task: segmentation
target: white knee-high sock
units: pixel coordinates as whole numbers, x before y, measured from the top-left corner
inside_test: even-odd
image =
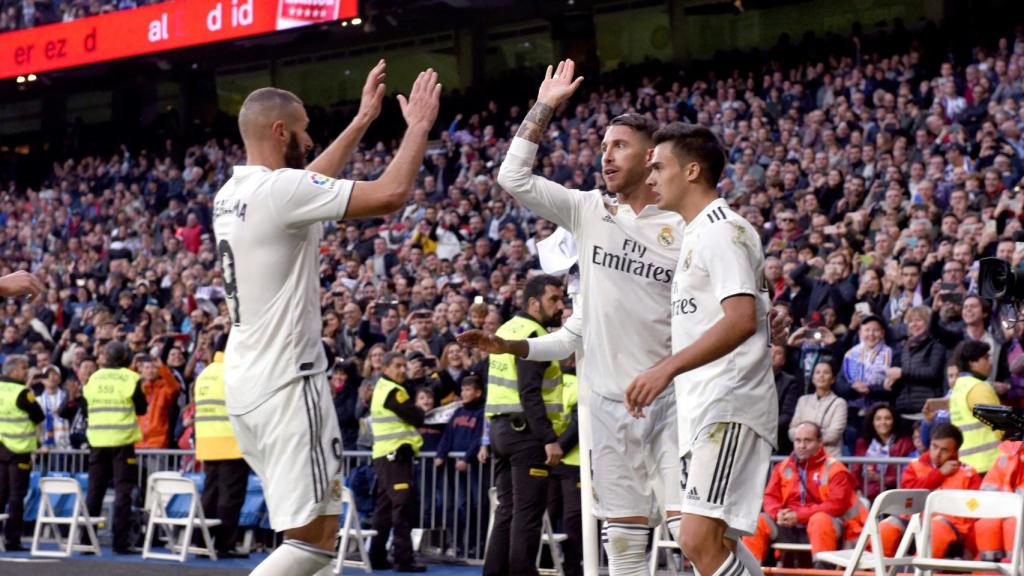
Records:
[[[606,522],[603,529],[602,540],[608,559],[610,576],[649,576],[650,572],[647,560],[647,546],[649,539],[650,529],[645,526],[635,524],[611,523]]]
[[[277,549],[254,569],[249,576],[312,576],[330,563],[334,556],[330,553],[305,542],[290,539],[284,541]]]
[[[749,574],[741,561],[737,558],[735,554],[731,553],[729,555],[716,571],[713,576],[749,576]]]

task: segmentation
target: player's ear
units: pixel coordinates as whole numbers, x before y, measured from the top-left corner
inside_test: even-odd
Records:
[[[271,132],[276,139],[280,139],[283,143],[287,141],[289,131],[287,130],[283,121],[278,119],[277,121],[273,122],[271,126]]]
[[[687,164],[686,171],[686,177],[688,182],[696,182],[700,178],[701,174],[701,169],[699,163],[695,162],[691,162]]]

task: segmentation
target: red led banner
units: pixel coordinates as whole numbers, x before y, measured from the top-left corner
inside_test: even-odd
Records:
[[[173,0],[165,2],[113,13],[0,34],[0,79],[36,73],[257,35],[285,29],[357,17],[357,0]]]

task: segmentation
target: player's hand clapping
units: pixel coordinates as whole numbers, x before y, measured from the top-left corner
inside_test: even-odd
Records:
[[[437,72],[431,68],[419,74],[407,98],[401,94],[397,97],[403,117],[410,128],[428,130],[434,125],[439,109],[439,99],[441,91],[441,86],[437,81]]]
[[[500,337],[486,333],[480,330],[469,330],[457,336],[457,340],[460,345],[480,350],[489,354],[505,354],[510,353],[507,341]]]
[[[358,118],[367,123],[374,121],[380,114],[382,102],[386,88],[384,81],[386,77],[386,63],[384,59],[381,59],[368,74],[367,79],[362,90],[360,104],[357,114]]]
[[[545,78],[538,91],[538,102],[556,109],[571,97],[582,82],[583,77],[574,77],[575,69],[575,63],[570,58],[560,62],[555,70],[549,65],[546,71]]]
[[[644,416],[643,409],[650,405],[668,386],[672,380],[672,376],[657,364],[636,376],[627,388],[624,396],[625,406],[628,412],[638,419]]]

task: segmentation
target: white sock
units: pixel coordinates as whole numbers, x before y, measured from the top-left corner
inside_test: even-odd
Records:
[[[681,521],[682,516],[673,516],[666,519],[666,526],[669,532],[670,538],[674,541],[678,543],[679,537],[679,528]]]
[[[256,567],[250,576],[312,576],[326,566],[334,559],[334,555],[305,542],[290,539],[284,541],[275,551]]]
[[[737,558],[735,554],[731,553],[729,555],[716,571],[713,576],[748,576],[748,573],[742,562]]]
[[[646,553],[650,529],[642,525],[606,522],[603,528],[602,541],[607,555],[610,576],[650,576]]]
[[[750,576],[765,576],[760,563],[743,543],[742,539],[736,539],[736,548],[735,555]]]

